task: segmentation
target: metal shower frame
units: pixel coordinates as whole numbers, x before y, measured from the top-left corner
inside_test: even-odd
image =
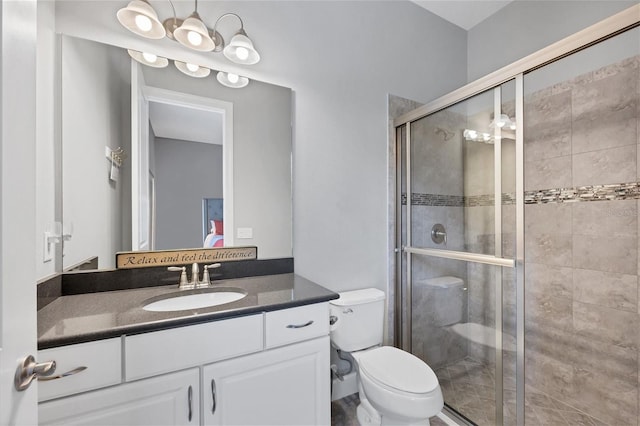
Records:
[[[394,120],[396,153],[395,212],[395,333],[396,345],[411,352],[412,286],[411,269],[413,256],[428,256],[479,263],[502,267],[515,268],[516,284],[516,420],[518,425],[524,425],[525,391],[525,362],[524,321],[525,317],[524,274],[524,154],[523,116],[524,75],[636,27],[640,26],[640,4],[627,9],[462,87],[419,108],[402,115]],[[516,123],[515,158],[516,180],[516,236],[515,259],[504,258],[501,249],[501,244],[497,244],[494,255],[479,254],[448,250],[412,247],[411,235],[411,123],[484,92],[494,89],[494,111],[500,111],[501,85],[515,80]],[[502,328],[502,285],[501,274],[496,275],[496,425],[503,425]],[[495,242],[501,241],[502,228],[501,209],[501,145],[496,141],[494,146]],[[405,131],[406,166],[404,170],[406,179],[406,245],[402,246],[402,213],[401,138],[402,130]],[[406,286],[402,282],[402,258],[406,254]]]

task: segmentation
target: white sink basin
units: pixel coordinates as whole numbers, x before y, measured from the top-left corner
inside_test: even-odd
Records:
[[[152,298],[144,302],[143,309],[147,311],[160,312],[191,310],[216,306],[233,302],[242,299],[248,294],[241,289],[225,288],[215,288],[213,289],[206,289],[186,290]]]

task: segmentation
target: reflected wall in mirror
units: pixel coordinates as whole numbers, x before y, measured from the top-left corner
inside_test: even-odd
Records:
[[[218,84],[214,75],[201,79],[184,75],[172,65],[163,69],[144,67],[131,60],[126,50],[95,42],[62,35],[60,45],[60,127],[62,143],[62,213],[64,222],[73,224],[73,238],[64,242],[63,269],[67,270],[89,259],[98,257],[98,268],[112,268],[116,252],[131,250],[136,224],[132,223],[132,213],[141,205],[147,206],[149,248],[172,249],[202,247],[212,224],[206,230],[206,199],[224,199],[224,245],[257,245],[259,259],[292,257],[291,118],[291,89],[255,81],[241,89],[231,89]],[[195,120],[212,126],[204,131],[208,140],[183,135],[176,124],[157,116],[159,109],[170,107],[170,102],[157,102],[156,93],[180,94],[185,98],[205,99],[215,105],[230,105],[233,119],[225,125],[223,115],[209,115]],[[136,68],[149,96],[151,121],[145,120],[150,143],[148,159],[137,158],[137,150],[132,151],[132,133],[136,137],[137,110],[132,109],[132,80],[136,79]],[[200,107],[182,105],[181,110],[160,111],[185,124],[193,115],[207,112]],[[107,147],[113,150],[121,147],[127,156],[121,167],[114,167],[105,154]],[[147,176],[132,192],[136,179],[132,172],[134,165],[143,165],[139,176]],[[233,146],[226,146],[221,142],[226,131]],[[252,238],[236,238],[249,229]]]

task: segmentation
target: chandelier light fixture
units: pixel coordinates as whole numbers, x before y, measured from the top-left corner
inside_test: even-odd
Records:
[[[193,50],[204,52],[222,52],[226,58],[235,63],[245,65],[253,65],[260,61],[260,56],[244,29],[243,20],[235,13],[226,13],[220,16],[215,22],[213,29],[207,27],[197,11],[199,1],[195,0],[194,12],[185,19],[178,18],[172,1],[168,0],[173,10],[173,17],[168,18],[161,22],[152,6],[145,0],[133,0],[128,5],[117,12],[117,18],[124,27],[136,34],[145,38],[156,39],[168,38],[178,42],[184,46]],[[217,24],[226,17],[236,17],[240,23],[240,28],[232,37],[229,44],[225,45],[224,39],[217,30]]]
[[[260,60],[260,56],[245,31],[242,19],[236,13],[225,13],[216,20],[213,29],[209,29],[204,23],[197,11],[199,3],[195,0],[194,12],[185,19],[178,18],[172,1],[168,0],[172,8],[173,16],[161,22],[156,12],[147,0],[132,0],[128,5],[117,12],[117,19],[125,28],[138,35],[146,38],[155,39],[169,38],[190,49],[202,52],[222,52],[227,59],[237,64],[248,65],[256,64]],[[128,53],[133,59],[147,66],[158,68],[163,68],[168,65],[169,59],[150,53],[128,49]],[[236,17],[240,23],[240,28],[233,36],[227,46],[222,36],[217,30],[218,23],[223,19],[229,17]],[[231,88],[241,88],[248,85],[250,79],[236,74],[220,71],[215,75],[219,83]],[[211,69],[195,64],[174,60],[175,67],[188,76],[199,78],[210,76]]]

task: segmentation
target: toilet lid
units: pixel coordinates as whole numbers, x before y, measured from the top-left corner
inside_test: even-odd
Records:
[[[358,360],[358,364],[361,371],[371,378],[389,387],[405,392],[423,394],[431,392],[437,388],[439,384],[436,376],[432,369],[425,363],[421,360],[413,355],[391,346],[384,346],[362,354]]]

